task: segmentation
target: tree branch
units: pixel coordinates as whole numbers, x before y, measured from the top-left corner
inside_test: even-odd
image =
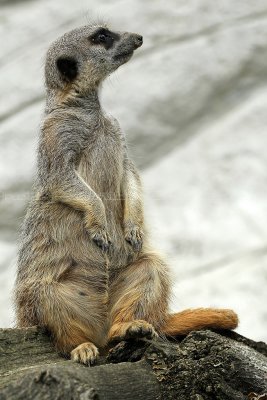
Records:
[[[263,342],[256,343],[233,332],[218,332],[206,331],[192,332],[186,337],[171,341],[164,340],[150,341],[126,341],[118,344],[103,355],[95,367],[87,367],[73,363],[55,352],[48,336],[41,329],[35,327],[26,329],[8,329],[0,330],[0,400],[21,399],[48,400],[53,399],[92,400],[149,399],[210,400],[264,400],[267,396],[267,346]]]

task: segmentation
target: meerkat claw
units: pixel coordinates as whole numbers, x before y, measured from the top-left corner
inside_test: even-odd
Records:
[[[94,238],[93,240],[96,245],[105,253],[107,253],[109,249],[111,244],[109,243],[111,242],[105,242],[102,240],[98,238]]]
[[[157,339],[158,335],[153,326],[149,323],[143,320],[136,320],[124,323],[116,324],[112,327],[109,336],[109,342],[117,341],[133,339],[146,339],[150,340]]]
[[[80,345],[74,349],[71,353],[71,357],[72,361],[83,364],[89,366],[94,365],[98,357],[99,353],[97,347],[92,343],[88,342]]]
[[[135,226],[130,229],[131,230],[126,230],[125,239],[132,247],[135,252],[140,252],[142,248],[143,242],[143,233],[141,229],[139,227]]]
[[[108,235],[106,232],[97,232],[99,233],[95,233],[92,238],[94,243],[105,253],[107,253],[112,246],[112,242],[109,240]]]

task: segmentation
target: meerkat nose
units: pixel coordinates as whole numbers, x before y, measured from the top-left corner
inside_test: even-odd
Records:
[[[136,48],[140,47],[143,43],[143,37],[140,35],[135,35],[135,41],[134,39],[135,47]]]

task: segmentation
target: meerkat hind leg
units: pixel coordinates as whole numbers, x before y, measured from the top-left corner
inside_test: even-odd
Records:
[[[111,283],[110,290],[109,311],[111,318],[111,328],[109,332],[109,341],[137,338],[154,338],[158,335],[156,331],[160,331],[167,318],[167,312],[169,292],[169,276],[167,267],[157,254],[151,252],[143,254],[134,262],[121,271],[116,279]]]
[[[107,340],[107,331],[108,327],[107,320],[107,275],[104,269],[96,271],[91,265],[90,274],[86,264],[78,264],[74,266],[66,267],[63,263],[57,267],[59,271],[61,267],[60,275],[49,281],[47,279],[41,284],[39,311],[41,319],[41,325],[46,327],[51,333],[58,351],[64,354],[71,355],[72,360],[85,364],[90,365],[94,363],[98,355],[98,350],[96,346],[103,347]]]

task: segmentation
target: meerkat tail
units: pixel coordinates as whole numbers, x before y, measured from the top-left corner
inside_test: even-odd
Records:
[[[190,332],[194,330],[198,330],[206,328],[221,329],[235,329],[238,325],[238,318],[237,314],[233,310],[227,309],[197,308],[199,309],[188,309],[178,313],[170,314],[165,326],[163,327],[163,331],[166,335],[171,336],[188,334]]]

